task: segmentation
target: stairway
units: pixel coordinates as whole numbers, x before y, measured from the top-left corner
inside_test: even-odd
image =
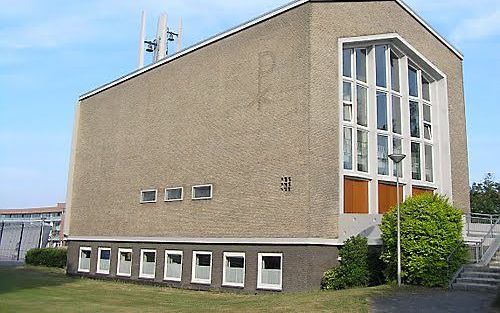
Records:
[[[498,250],[492,258],[487,266],[469,265],[464,266],[463,270],[452,284],[451,286],[453,289],[466,290],[487,291],[496,292],[498,287],[500,286],[500,250]]]

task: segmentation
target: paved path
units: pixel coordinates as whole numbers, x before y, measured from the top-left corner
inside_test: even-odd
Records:
[[[24,265],[24,261],[12,261],[0,260],[0,268],[3,267],[15,267],[22,266]]]
[[[413,313],[419,312],[432,313],[436,312],[465,313],[475,313],[500,312],[500,310],[494,310],[491,306],[496,297],[496,293],[463,291],[452,291],[440,289],[424,289],[420,290],[416,290],[406,291],[372,299],[372,313]]]

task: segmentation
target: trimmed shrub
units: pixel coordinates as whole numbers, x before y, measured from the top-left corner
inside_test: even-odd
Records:
[[[465,262],[467,254],[462,237],[462,212],[451,205],[445,197],[429,194],[423,194],[406,200],[400,207],[401,231],[401,250],[402,280],[405,284],[420,285],[430,287],[447,285],[452,274]],[[383,245],[382,259],[387,266],[385,271],[386,277],[390,280],[396,280],[397,271],[397,208],[392,208],[390,212],[384,215],[381,226]],[[447,258],[457,246],[457,243],[462,243],[454,253],[449,266]]]
[[[36,248],[28,250],[26,254],[25,259],[26,264],[38,266],[56,267],[63,268],[66,266],[67,254],[67,250],[63,248]]]
[[[340,265],[326,272],[323,277],[322,282],[322,289],[328,290],[331,289],[343,289],[352,287],[367,286],[370,278],[368,264],[368,243],[366,238],[358,235],[358,236],[349,238],[339,252],[339,255],[341,259]]]

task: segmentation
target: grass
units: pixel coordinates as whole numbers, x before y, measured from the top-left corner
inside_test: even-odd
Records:
[[[393,292],[394,287],[384,286],[336,291],[319,291],[298,293],[248,294],[239,294],[185,290],[163,287],[134,284],[115,281],[105,281],[65,276],[64,270],[35,267],[26,267],[22,268],[0,268],[0,312],[107,312],[230,312],[368,312],[370,298]]]

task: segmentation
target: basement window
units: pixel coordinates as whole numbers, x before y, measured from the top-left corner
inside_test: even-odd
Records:
[[[110,261],[111,249],[109,248],[98,248],[98,256],[97,273],[102,274],[109,274],[110,268]]]
[[[211,183],[206,185],[197,185],[192,187],[192,199],[194,200],[211,199],[212,197],[212,187]]]
[[[157,190],[155,189],[149,189],[147,190],[141,190],[140,201],[140,203],[152,203],[156,202],[157,196]]]
[[[257,288],[261,289],[282,290],[282,253],[258,253],[258,275]]]
[[[132,254],[132,249],[124,249],[120,248],[118,254],[117,275],[120,276],[127,276],[127,277],[131,276]]]
[[[176,187],[172,188],[166,188],[165,191],[165,201],[169,202],[172,201],[179,201],[183,200],[183,188],[181,187]]]
[[[223,281],[223,285],[226,286],[244,287],[245,269],[245,253],[231,252],[224,252],[224,258]]]
[[[79,258],[78,271],[81,272],[90,272],[91,251],[91,247],[80,247]]]
[[[149,278],[153,279],[155,277],[156,259],[156,250],[141,249],[140,273],[139,276],[141,278]]]
[[[212,252],[200,251],[193,251],[192,268],[192,283],[211,284],[212,255]]]
[[[165,267],[164,280],[177,281],[181,281],[182,273],[182,267],[183,251],[167,250],[165,252]]]

